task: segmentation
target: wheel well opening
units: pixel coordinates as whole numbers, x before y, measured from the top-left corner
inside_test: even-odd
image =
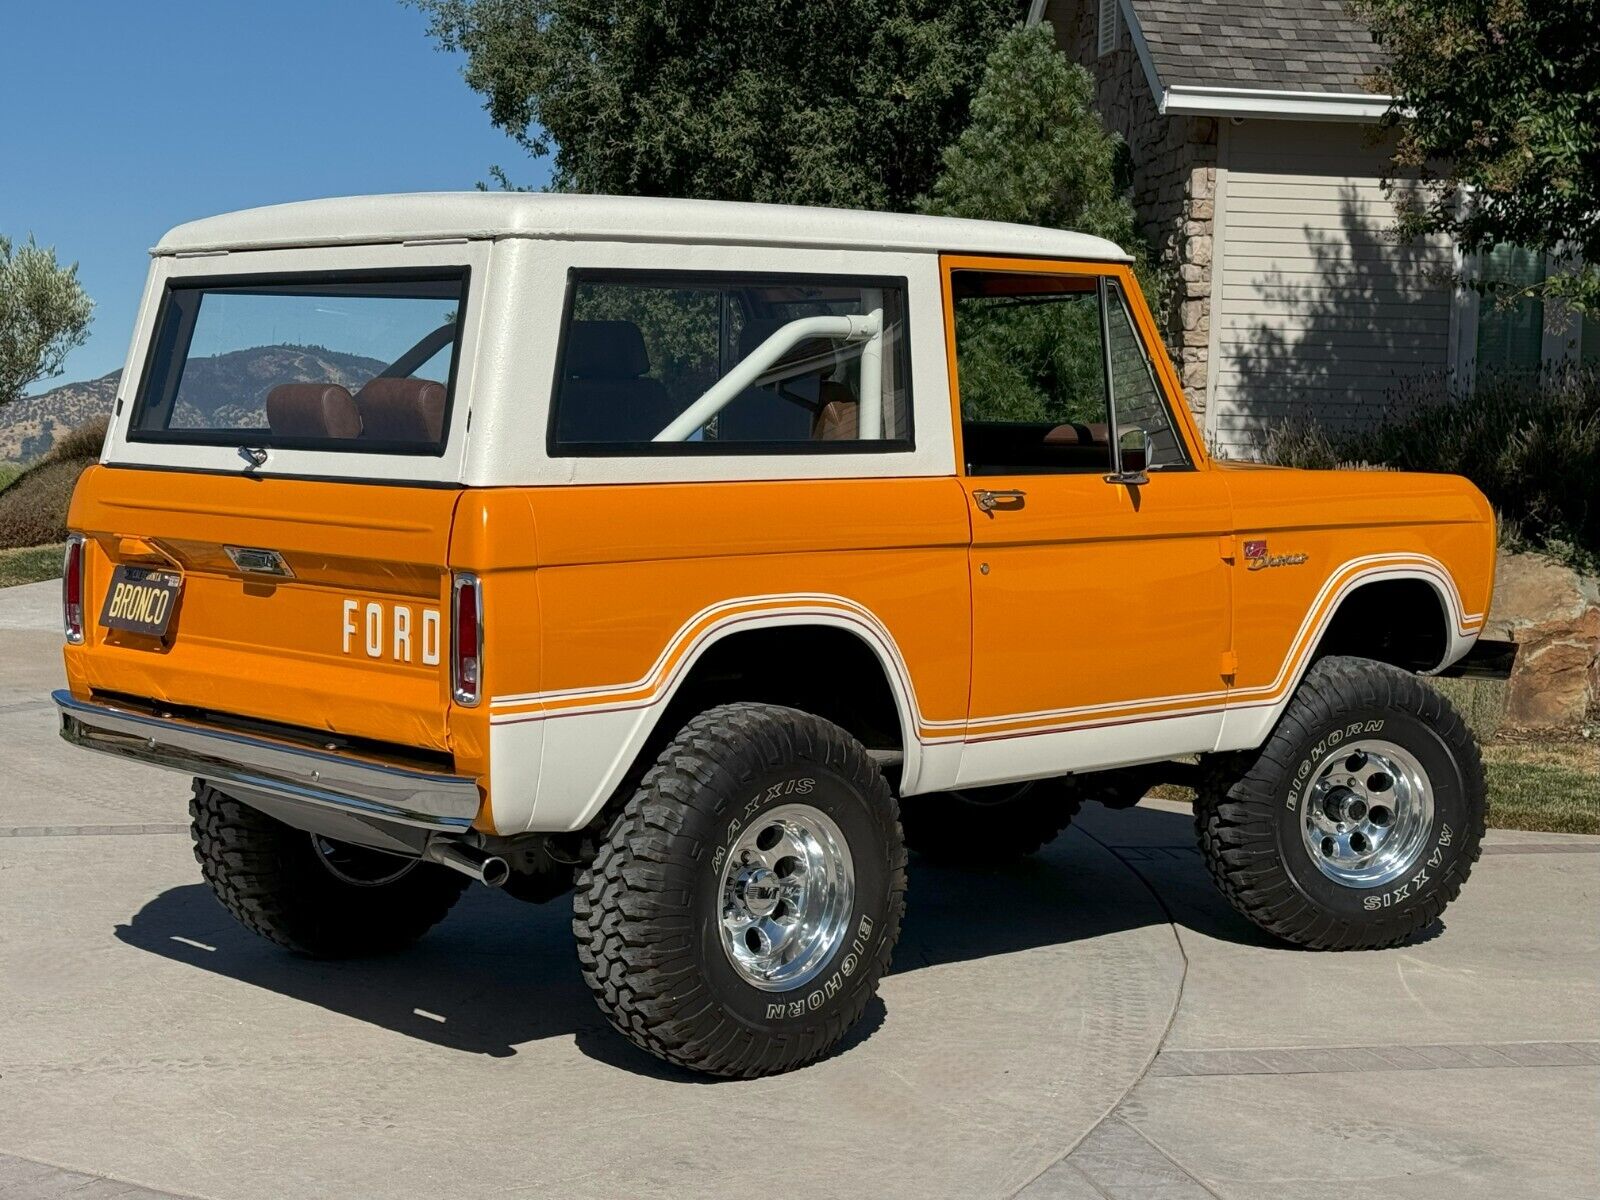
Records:
[[[1448,632],[1444,606],[1435,588],[1420,579],[1384,580],[1362,585],[1342,602],[1317,647],[1314,659],[1340,654],[1373,659],[1414,671],[1429,671],[1439,666],[1448,651]]]
[[[668,741],[694,714],[719,704],[738,702],[770,703],[800,709],[834,722],[870,749],[902,750],[903,740],[898,706],[880,658],[863,639],[845,630],[824,626],[765,628],[733,634],[716,642],[701,655],[679,688],[659,724]]]
[[[602,821],[632,794],[651,765],[692,716],[722,704],[744,702],[776,704],[809,712],[838,724],[870,750],[903,751],[905,743],[896,698],[881,660],[867,643],[849,631],[827,626],[794,626],[746,631],[724,637],[707,649],[693,665],[597,820]]]

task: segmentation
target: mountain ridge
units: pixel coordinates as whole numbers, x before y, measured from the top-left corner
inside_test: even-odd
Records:
[[[272,386],[288,381],[336,383],[355,391],[385,367],[382,361],[314,346],[288,343],[250,348],[190,361],[178,400],[203,418],[221,418],[230,424],[244,422]],[[29,462],[48,452],[58,436],[100,417],[110,416],[123,372],[120,368],[97,378],[63,384],[0,407],[0,460]]]

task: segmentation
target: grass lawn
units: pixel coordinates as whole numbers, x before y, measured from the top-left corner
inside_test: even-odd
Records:
[[[0,490],[2,490],[21,474],[24,468],[21,464],[9,462],[0,462]]]
[[[1563,742],[1493,742],[1483,748],[1489,804],[1488,825],[1492,828],[1561,833],[1600,834],[1600,736]],[[1195,793],[1186,787],[1164,785],[1153,790],[1152,796],[1191,803]]]
[[[1600,738],[1566,743],[1499,742],[1483,748],[1489,788],[1489,823],[1490,827],[1568,833],[1600,834]]]
[[[28,548],[0,550],[0,588],[52,579],[60,577],[63,559],[64,545],[58,544]]]

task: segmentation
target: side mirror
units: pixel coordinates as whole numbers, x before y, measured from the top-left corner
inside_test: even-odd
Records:
[[[1150,436],[1143,427],[1129,426],[1118,430],[1116,468],[1113,473],[1105,477],[1107,482],[1131,486],[1143,485],[1149,482],[1146,473],[1150,450]]]

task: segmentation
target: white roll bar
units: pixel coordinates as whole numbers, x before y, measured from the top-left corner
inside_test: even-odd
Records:
[[[816,316],[797,319],[781,326],[654,437],[653,442],[683,442],[752,385],[796,345],[813,338],[838,338],[850,342],[867,342],[862,352],[860,426],[862,438],[881,437],[882,385],[882,311],[880,307],[864,315]],[[873,413],[873,426],[867,424],[868,412]]]

